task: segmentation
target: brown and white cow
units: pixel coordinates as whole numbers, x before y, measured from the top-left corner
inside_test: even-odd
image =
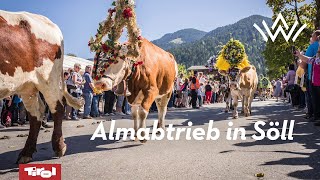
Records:
[[[13,12],[0,11],[0,99],[15,94],[21,95],[24,105],[28,112],[30,124],[30,129],[28,138],[24,147],[17,160],[18,163],[26,163],[32,160],[32,156],[36,149],[37,139],[41,124],[41,122],[44,112],[44,104],[39,96],[39,92],[42,93],[53,115],[54,123],[54,130],[52,136],[52,146],[56,156],[60,157],[64,155],[66,150],[66,145],[62,133],[62,120],[64,115],[63,98],[66,98],[68,104],[76,108],[81,107],[81,102],[71,97],[65,90],[64,83],[61,84],[63,69],[63,55],[64,51],[62,34],[58,26],[45,17],[39,15],[23,12],[11,13]]]
[[[237,68],[233,68],[229,69],[229,72],[224,71],[220,71],[220,74],[228,76],[229,82],[229,86],[231,91],[231,95],[233,100],[234,111],[233,114],[233,118],[237,119],[238,117],[238,113],[237,109],[238,105],[238,100],[242,99],[242,113],[243,111],[245,117],[247,117],[251,115],[251,105],[254,97],[254,93],[256,92],[258,84],[258,77],[255,66],[249,66],[247,67],[246,67],[241,70]]]
[[[158,47],[147,40],[143,38],[140,49],[140,55],[136,61],[143,62],[143,64],[138,66],[134,72],[131,72],[132,66],[131,62],[129,61],[120,60],[118,64],[112,64],[106,71],[103,78],[95,83],[97,87],[102,85],[104,87],[104,91],[110,90],[124,81],[130,75],[128,82],[128,89],[131,93],[131,95],[127,97],[129,103],[132,107],[132,115],[134,122],[134,128],[137,133],[139,128],[146,128],[146,121],[151,105],[155,100],[158,110],[158,120],[159,118],[158,127],[165,129],[165,117],[167,110],[167,105],[173,90],[174,81],[178,73],[178,68],[174,56]],[[145,140],[141,142],[147,141]]]

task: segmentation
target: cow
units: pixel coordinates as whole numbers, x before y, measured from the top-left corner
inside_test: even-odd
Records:
[[[233,118],[236,119],[238,118],[238,113],[237,108],[238,104],[238,100],[242,99],[242,113],[243,111],[245,117],[247,117],[251,115],[251,105],[254,97],[254,93],[256,92],[258,84],[258,76],[255,67],[251,65],[240,70],[239,68],[235,67],[229,69],[229,72],[225,71],[226,70],[219,71],[219,73],[228,77],[229,81],[229,85],[233,102],[234,109],[233,112]]]
[[[259,91],[259,97],[261,101],[265,101],[270,98],[271,98],[271,96],[272,90],[271,92],[272,87],[271,83],[268,78],[264,77],[265,76],[260,76],[260,79],[258,87]]]
[[[131,71],[133,64],[127,60],[121,60],[115,64],[111,64],[109,68],[105,72],[102,78],[94,83],[96,87],[101,88],[105,91],[111,90],[115,86],[120,86],[121,83],[126,82],[128,91],[132,94],[127,97],[129,103],[132,107],[132,117],[134,121],[134,129],[136,133],[141,128],[146,128],[146,121],[151,105],[155,100],[158,110],[158,128],[165,129],[165,117],[167,110],[167,105],[172,94],[173,90],[174,82],[178,74],[178,67],[173,55],[167,52],[147,40],[147,39],[143,38],[140,47],[140,54],[136,61],[142,63],[136,67],[135,72]],[[146,138],[144,138],[141,142],[146,143]],[[142,137],[145,136],[144,132],[141,133]]]
[[[26,12],[8,12],[0,10],[0,99],[16,94],[20,95],[27,111],[30,124],[30,128],[28,138],[25,145],[18,158],[17,163],[27,163],[31,161],[33,153],[36,152],[37,139],[41,125],[42,120],[45,109],[43,101],[39,97],[39,92],[41,92],[52,113],[54,122],[54,128],[52,136],[52,146],[56,156],[61,158],[65,153],[67,148],[62,133],[62,120],[64,116],[64,111],[63,102],[66,101],[71,107],[80,108],[83,103],[77,99],[74,99],[71,95],[67,93],[64,83],[62,83],[64,46],[63,37],[59,27],[44,16],[33,14]]]

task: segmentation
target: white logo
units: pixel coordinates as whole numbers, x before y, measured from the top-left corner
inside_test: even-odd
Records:
[[[56,168],[54,167],[53,166],[51,171],[47,170],[43,169],[45,168],[28,167],[29,168],[24,168],[24,171],[28,172],[28,176],[33,176],[33,177],[37,176],[41,176],[43,178],[51,178],[52,176],[56,176]]]
[[[297,20],[296,19],[295,23],[287,35],[285,31],[282,26],[283,25],[278,25],[279,21],[281,20],[286,30],[289,30],[289,25],[288,27],[287,23],[281,13],[280,13],[277,18],[273,24],[272,29],[273,31],[278,26],[278,27],[274,35],[272,33],[264,20],[263,21],[262,23],[265,29],[273,42],[275,41],[279,33],[281,32],[286,41],[288,42],[293,34],[298,24],[299,24]],[[300,34],[307,26],[305,23],[297,32],[292,39],[292,40],[294,43]],[[261,28],[255,23],[253,26],[259,31],[263,38],[267,43],[268,39],[267,35],[265,35]]]

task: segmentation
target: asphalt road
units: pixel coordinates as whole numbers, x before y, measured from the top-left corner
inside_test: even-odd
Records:
[[[223,113],[224,104],[211,105],[198,110],[182,109],[176,109],[168,112],[166,124],[172,124],[178,128],[188,127],[188,121],[193,123],[192,129],[199,128],[207,129],[209,120],[214,120],[213,126],[220,129],[220,139],[207,141],[185,140],[186,135],[182,134],[179,141],[164,140],[160,141],[149,141],[145,144],[128,140],[110,140],[104,141],[98,138],[94,141],[89,140],[97,127],[100,120],[106,120],[103,124],[108,135],[110,123],[106,118],[97,120],[65,121],[63,125],[63,131],[68,148],[65,156],[59,159],[52,157],[53,153],[50,142],[52,129],[48,132],[41,130],[38,140],[37,152],[34,156],[33,163],[55,163],[62,164],[62,179],[71,180],[124,179],[259,179],[254,176],[258,173],[263,173],[265,177],[260,179],[320,179],[319,149],[320,137],[319,129],[303,119],[303,111],[293,109],[287,104],[271,101],[253,103],[253,116],[248,118],[231,119],[231,114]],[[18,134],[28,134],[28,126],[24,127],[10,128],[0,130],[0,137],[5,135],[12,137],[8,140],[0,140],[0,179],[18,179],[18,170],[15,161],[24,144],[27,137],[17,137]],[[250,137],[257,132],[254,129],[254,123],[260,120],[266,122],[279,121],[281,125],[284,120],[295,120],[293,135],[294,141],[284,141],[280,140],[272,141],[268,139],[257,141]],[[247,140],[236,140],[230,141],[226,140],[227,128],[230,121],[234,123],[233,127],[243,127],[246,131]],[[133,122],[126,117],[115,117],[116,127],[123,128],[133,127]],[[149,115],[147,124],[151,127],[157,116],[153,113]],[[263,129],[270,129],[267,124]],[[85,126],[77,128],[78,124]]]

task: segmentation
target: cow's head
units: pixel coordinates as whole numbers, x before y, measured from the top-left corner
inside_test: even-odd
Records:
[[[240,79],[241,75],[248,72],[251,68],[252,67],[248,66],[240,70],[239,68],[235,67],[231,68],[227,71],[225,70],[219,71],[220,74],[228,77],[229,85],[229,86],[231,90],[240,90]]]
[[[95,87],[104,91],[112,90],[115,87],[119,84],[129,75],[130,71],[130,62],[125,60],[120,60],[116,63],[113,63],[109,64],[109,66],[105,71],[102,76],[101,79],[95,82]]]

